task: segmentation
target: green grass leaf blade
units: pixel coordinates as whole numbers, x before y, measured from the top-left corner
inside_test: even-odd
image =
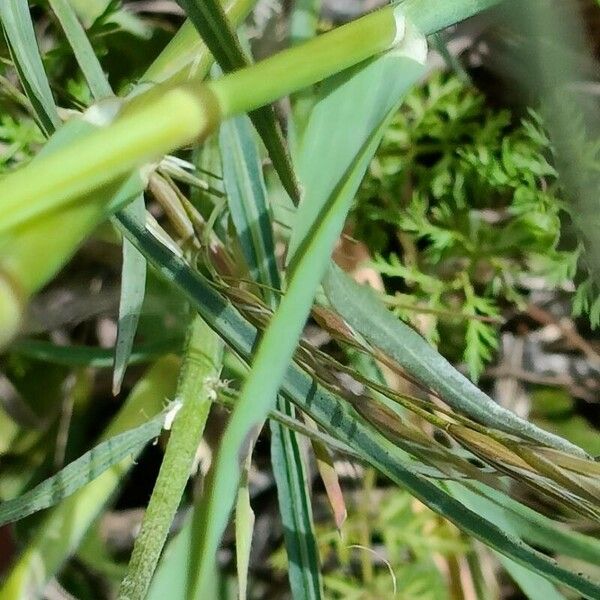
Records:
[[[226,73],[240,69],[250,64],[229,21],[221,4],[216,0],[177,0],[186,12],[220,66]],[[274,167],[278,174],[284,187],[291,198],[297,202],[300,196],[297,183],[284,141],[273,110],[271,106],[266,106],[250,113],[251,118],[266,147]]]
[[[331,266],[325,282],[326,293],[332,305],[351,327],[361,334],[373,345],[385,352],[419,381],[441,394],[443,399],[453,408],[487,425],[509,433],[516,433],[567,452],[586,455],[581,449],[560,437],[544,431],[497,404],[458,371],[417,333],[392,314],[369,288],[357,284],[336,267]]]
[[[273,290],[280,290],[280,279],[276,263],[272,224],[260,159],[248,118],[244,116],[225,122],[220,131],[220,143],[224,180],[230,212],[247,261],[254,279]],[[271,421],[271,459],[278,492],[278,498],[289,562],[289,577],[293,598],[320,598],[322,586],[309,492],[297,435],[276,422]],[[277,398],[277,408],[289,417],[294,417],[294,409],[285,398]],[[267,289],[263,295],[272,308],[276,306],[277,295]]]
[[[321,5],[321,0],[299,0],[295,2],[290,21],[290,30],[289,34],[291,45],[299,44],[316,36],[318,27]],[[316,99],[313,86],[293,94],[291,98],[292,114],[288,121],[288,137],[292,155],[295,160],[298,154],[298,149]]]
[[[123,260],[121,274],[121,286],[119,304],[117,338],[115,347],[112,389],[114,396],[119,393],[131,354],[144,299],[147,270],[146,258],[124,237],[122,249]],[[145,207],[143,195],[139,195],[130,205],[125,207],[122,211],[130,211],[140,218],[145,218]]]
[[[505,532],[523,539],[522,533],[520,530],[521,520],[514,512],[494,506],[487,498],[454,482],[449,482],[447,486],[452,495],[480,514],[485,514],[488,519]],[[529,599],[534,600],[545,600],[546,598],[554,600],[564,600],[564,596],[557,591],[553,584],[522,564],[517,563],[505,556],[498,554],[498,558],[504,567]],[[499,501],[504,494],[491,490]],[[507,496],[504,497],[509,501],[518,504]],[[486,486],[479,486],[480,490]]]
[[[288,576],[293,598],[300,600],[319,599],[323,594],[318,552],[314,530],[310,493],[297,434],[271,419],[270,423],[271,439],[271,461],[276,482],[279,506],[284,532],[288,562]],[[277,401],[277,410],[288,417],[295,417],[294,407],[285,399],[280,397]]]
[[[377,69],[377,61],[338,80],[338,85],[330,91],[324,100],[326,107],[321,113],[316,107],[317,121],[330,111],[334,103],[355,104],[354,89],[363,89],[365,79],[371,86],[377,81],[376,92],[364,99],[357,117],[362,136],[352,139],[352,148],[329,147],[343,152],[350,159],[342,164],[342,169],[330,174],[326,185],[308,190],[298,216],[302,238],[301,243],[302,251],[298,252],[286,291],[253,357],[252,369],[245,383],[222,440],[204,502],[203,522],[206,528],[201,547],[201,580],[207,580],[208,574],[213,571],[216,552],[231,510],[231,504],[223,500],[233,498],[241,473],[241,464],[254,442],[270,409],[294,352],[310,310],[315,293],[328,263],[335,243],[341,232],[354,194],[379,142],[382,126],[397,107],[400,97],[424,71],[424,54],[421,47],[416,60],[409,56],[398,56],[396,49],[389,55],[394,58],[395,72],[400,83],[391,90],[388,81],[382,76],[388,73]],[[304,143],[307,153],[322,149],[317,144],[328,134],[314,128],[315,146],[311,145],[308,131]],[[381,59],[387,64],[388,55]],[[367,118],[366,125],[362,121],[363,116]]]
[[[553,554],[567,556],[593,564],[600,564],[600,540],[575,531],[571,531],[557,523],[550,518],[540,514],[503,493],[484,485],[475,483],[459,486],[453,483],[448,483],[449,489],[462,502],[468,507],[475,511],[481,510],[488,518],[492,519],[503,528],[509,528],[515,535],[536,547],[542,548],[547,552]]]
[[[408,24],[403,42],[407,48],[413,43],[415,58],[405,55],[403,49],[397,49],[336,76],[325,82],[319,99],[312,111],[298,153],[298,173],[304,189],[305,197],[296,215],[288,253],[290,269],[293,273],[295,260],[304,255],[304,247],[310,242],[312,229],[320,226],[327,212],[337,210],[345,216],[349,209],[355,193],[379,142],[386,122],[396,111],[406,90],[423,74],[426,55],[426,43],[421,35]],[[330,257],[326,252],[321,258],[320,270],[324,270]],[[358,105],[355,98],[362,98]]]
[[[167,544],[149,588],[147,600],[163,600],[168,597],[175,598],[186,598],[186,600],[195,600],[190,594],[189,573],[190,569],[189,558],[193,553],[194,540],[193,521],[192,517],[188,516],[182,528]]]
[[[3,0],[0,4],[0,18],[13,60],[26,93],[36,112],[41,128],[48,135],[60,126],[60,120],[40,55],[30,14],[27,0]]]
[[[276,264],[272,225],[260,160],[248,118],[243,115],[224,122],[220,129],[219,138],[223,169],[223,176],[231,217],[253,279],[272,288],[279,288],[279,276]]]
[[[529,600],[566,600],[565,596],[559,592],[553,584],[525,567],[501,555],[497,556],[504,568]]]
[[[214,581],[214,587],[203,596],[194,592],[196,574],[194,561],[195,541],[200,533],[197,531],[195,514],[199,509],[194,505],[182,528],[169,542],[166,547],[151,583],[146,600],[163,600],[167,598],[191,600],[203,600],[203,598],[222,598],[219,587],[221,583],[217,574]]]
[[[83,366],[94,368],[112,368],[114,364],[114,350],[88,346],[73,345],[69,346],[61,346],[41,340],[24,338],[16,341],[9,350],[17,355],[53,364],[72,367]],[[135,346],[129,356],[128,364],[141,364],[153,361],[168,353],[176,351],[180,346],[180,342],[175,339]]]
[[[45,480],[23,495],[0,504],[0,526],[6,523],[15,521],[57,504],[122,460],[129,456],[136,457],[148,442],[159,435],[163,427],[165,415],[161,414],[136,428],[111,438],[99,444],[68,465],[53,476]]]
[[[323,427],[326,431],[354,449],[358,449],[365,460],[398,484],[404,487],[433,510],[453,521],[459,528],[508,557],[531,568],[546,577],[575,589],[590,599],[600,596],[600,585],[562,567],[514,537],[510,536],[478,514],[472,511],[436,485],[415,474],[410,465],[402,462],[397,449],[387,440],[367,426],[345,402],[315,383],[312,377],[293,364],[288,369],[282,388],[284,394]],[[227,343],[246,360],[250,361],[258,336],[256,329],[249,323],[223,298],[213,289],[209,282],[173,254],[144,229],[142,224],[123,219],[123,225],[131,239],[164,278],[178,288]]]
[[[141,78],[134,95],[147,84],[153,84],[166,82],[175,83],[183,82],[192,77],[202,77],[209,71],[213,58],[204,42],[190,20],[186,20],[181,27],[160,54],[153,62]],[[229,0],[223,4],[227,18],[234,28],[245,20],[254,5],[254,0]]]

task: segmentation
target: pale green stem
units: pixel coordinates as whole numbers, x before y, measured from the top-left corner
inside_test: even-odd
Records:
[[[388,7],[296,48],[205,85],[199,80],[178,86],[159,86],[135,98],[121,109],[120,115],[109,125],[98,127],[76,143],[39,157],[31,164],[5,177],[2,182],[0,233],[0,272],[10,276],[1,280],[4,291],[0,305],[0,347],[12,338],[18,329],[25,299],[37,290],[56,270],[55,260],[51,268],[25,245],[12,242],[27,239],[29,229],[37,241],[46,239],[32,224],[39,223],[53,214],[60,218],[68,203],[75,203],[69,211],[85,211],[77,223],[71,221],[69,229],[69,248],[51,254],[63,262],[95,225],[105,217],[104,207],[96,200],[92,205],[82,201],[84,195],[185,144],[204,139],[226,117],[236,112],[246,112],[327,77],[390,47],[398,34],[394,11]],[[32,269],[26,272],[22,268],[26,262]],[[110,110],[114,105],[107,104],[103,110]],[[57,230],[62,237],[61,226]]]
[[[164,154],[201,136],[207,136],[220,120],[218,108],[205,88],[182,86],[166,90],[163,94],[155,94],[145,103],[127,105],[121,117],[116,119],[110,126],[98,128],[79,141],[44,157],[39,158],[31,164],[5,177],[2,182],[2,196],[0,203],[3,215],[0,225],[0,233],[4,233],[43,212],[55,209],[133,170],[143,164],[157,159]]]
[[[208,135],[223,119],[274,101],[282,96],[317,82],[392,46],[398,32],[394,10],[385,8],[300,46],[294,47],[264,61],[228,75],[206,85],[198,79],[177,87],[158,87],[134,99],[110,125],[99,128],[79,141],[11,174],[4,178],[0,205],[3,215],[0,225],[0,234],[44,212],[58,207],[176,148]]]
[[[13,254],[12,244],[7,243],[7,233],[36,219],[75,201],[82,202],[84,195],[183,145],[204,139],[224,118],[254,109],[326,78],[387,49],[402,38],[403,20],[397,6],[384,8],[326,34],[206,85],[199,80],[192,80],[186,85],[157,87],[131,101],[111,124],[99,127],[73,144],[58,150],[3,178],[0,211],[4,217],[0,220],[0,274],[8,272],[8,263],[24,262],[23,258]],[[0,347],[13,336],[18,327],[25,300],[53,275],[55,268],[49,270],[46,260],[41,259],[34,265],[35,276],[28,277],[33,286],[25,286],[20,279],[28,279],[18,268],[0,281],[5,292],[0,303]],[[413,0],[409,0],[400,6],[423,32],[427,33],[465,18],[495,3],[499,0],[465,0],[443,4]],[[85,227],[74,227],[79,234],[70,251],[59,258],[64,261],[95,224],[104,218],[105,213],[99,205],[96,211],[85,217]],[[18,252],[27,252],[27,248],[20,247]]]
[[[391,48],[403,35],[403,23],[399,31],[394,7],[386,7],[307,42],[287,49],[248,68],[240,70],[209,84],[218,99],[224,117],[250,111],[291,93],[316,83],[330,76]]]
[[[200,317],[196,315],[190,327],[175,401],[179,403],[180,408],[176,415],[158,477],[131,557],[127,575],[123,581],[119,596],[120,600],[141,600],[145,597],[177,509],[179,505],[194,462],[197,449],[203,433],[211,404],[216,395],[216,387],[221,368],[223,343]]]

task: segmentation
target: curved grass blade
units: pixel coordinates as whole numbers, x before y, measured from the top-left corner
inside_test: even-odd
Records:
[[[162,555],[160,562],[152,579],[146,600],[163,600],[167,598],[184,598],[188,600],[201,600],[192,596],[188,593],[191,588],[190,579],[193,575],[193,570],[189,562],[189,558],[193,553],[194,542],[193,517],[187,516],[182,529],[168,542]]]
[[[513,535],[519,536],[519,528],[520,520],[513,511],[505,511],[494,505],[486,498],[464,486],[451,482],[446,485],[452,494],[458,499],[463,501],[474,510],[481,514],[485,514],[488,519],[501,529]],[[557,591],[553,584],[528,568],[500,554],[498,558],[506,570],[525,594],[531,600],[564,600],[564,596]],[[500,499],[502,494],[497,493],[496,497]],[[479,486],[480,490],[485,486]]]
[[[503,493],[481,484],[469,483],[457,488],[455,484],[449,483],[450,490],[460,489],[460,493],[456,496],[469,507],[475,510],[480,510],[490,518],[497,514],[499,519],[506,519],[510,524],[510,529],[520,538],[534,546],[542,549],[551,554],[567,556],[593,564],[600,564],[600,540],[575,531],[570,531],[564,526],[545,516],[538,513]]]
[[[565,596],[559,592],[553,584],[525,567],[499,554],[498,558],[504,568],[529,600],[566,600]]]
[[[27,0],[3,0],[0,4],[0,18],[13,60],[25,92],[36,112],[40,126],[47,135],[51,134],[61,123],[39,52]]]
[[[322,585],[317,544],[315,536],[309,486],[307,481],[302,454],[297,434],[272,418],[270,422],[271,440],[271,461],[277,487],[278,499],[285,538],[289,569],[288,576],[293,597],[297,600],[322,598]],[[278,412],[288,418],[295,418],[295,409],[287,399],[278,396],[276,407]]]
[[[342,400],[315,382],[312,377],[293,363],[288,369],[282,387],[283,394],[312,417],[327,432],[359,452],[365,460],[397,484],[405,488],[433,510],[451,520],[461,529],[504,555],[554,581],[568,586],[593,599],[600,595],[600,585],[557,564],[514,536],[509,536],[481,515],[474,512],[433,483],[414,473],[410,463],[403,462],[398,456],[406,456],[380,434],[371,428]],[[123,218],[123,225],[129,238],[144,254],[162,276],[185,295],[213,329],[219,332],[228,345],[242,356],[246,361],[250,361],[258,339],[258,332],[230,303],[216,292],[208,280],[193,270],[180,258],[176,256],[145,230],[143,224]]]
[[[224,180],[229,209],[248,264],[254,279],[265,285],[264,299],[274,308],[277,301],[276,294],[268,290],[280,289],[280,279],[276,263],[272,224],[260,159],[248,119],[244,116],[225,122],[220,131],[220,143]],[[317,545],[314,533],[310,496],[297,434],[271,419],[271,460],[277,487],[278,499],[288,557],[290,584],[293,596],[297,600],[322,597],[322,590]],[[292,418],[296,415],[293,407],[285,398],[277,397],[277,410]]]
[[[199,536],[197,517],[198,507],[194,506],[187,517],[183,527],[168,544],[162,556],[147,596],[145,600],[163,600],[167,598],[191,600],[204,600],[209,599],[232,600],[236,597],[232,594],[223,593],[223,582],[228,579],[228,575],[221,576],[216,572],[212,589],[207,590],[206,595],[194,593],[196,578],[194,555],[196,546],[195,541]]]
[[[297,250],[287,289],[254,355],[251,372],[245,382],[223,437],[202,505],[205,530],[200,549],[200,581],[206,581],[214,570],[216,553],[231,510],[231,502],[240,478],[242,465],[267,416],[295,350],[313,302],[314,295],[328,263],[335,243],[339,236],[358,185],[377,147],[386,122],[395,112],[403,93],[423,74],[426,46],[421,35],[421,44],[411,37],[403,39],[399,48],[359,69],[335,78],[336,82],[315,109],[315,125],[307,131],[304,146],[307,152],[319,152],[327,138],[331,144],[332,129],[321,129],[328,121],[323,118],[339,115],[339,106],[354,106],[356,122],[360,125],[350,140],[344,135],[336,140],[351,144],[350,148],[341,148],[334,144],[326,147],[344,155],[338,167],[327,179],[315,178],[319,185],[309,188],[299,212],[295,232]],[[367,87],[369,92],[356,108],[356,92],[364,92]],[[394,85],[390,86],[389,74],[395,74]]]
[[[229,21],[221,4],[216,0],[177,0],[185,11],[220,66],[227,73],[245,67],[249,62]],[[251,118],[266,147],[274,167],[277,172],[286,191],[295,202],[299,202],[300,194],[297,183],[284,141],[273,110],[270,105],[250,112]]]
[[[389,312],[387,308],[380,302],[373,291],[356,283],[337,267],[333,266],[329,269],[325,282],[326,293],[332,305],[351,327],[371,343],[391,357],[419,381],[439,393],[448,405],[488,426],[493,427],[505,432],[520,435],[572,454],[586,456],[584,451],[564,439],[540,429],[497,404],[458,371],[417,333]]]
[[[486,498],[466,487],[450,481],[446,486],[452,495],[478,513],[485,514],[487,518],[504,531],[514,536],[521,537],[518,525],[518,520],[513,519],[513,514],[494,505]],[[499,554],[498,558],[506,570],[525,594],[530,600],[564,600],[564,596],[557,591],[554,585],[527,567]],[[494,491],[499,500],[504,494]],[[482,490],[485,486],[479,486]]]
[[[423,73],[427,50],[425,38],[403,19],[398,26],[404,36],[401,46],[382,56],[332,78],[323,84],[319,99],[312,111],[298,151],[298,173],[304,189],[305,197],[296,215],[288,252],[289,271],[293,274],[296,262],[304,257],[306,248],[314,237],[312,230],[321,227],[328,214],[338,210],[339,236],[347,212],[388,121],[398,108],[403,94]],[[325,252],[319,258],[318,270],[323,273],[330,258],[330,253]],[[362,98],[358,106],[355,98]]]
[[[149,441],[157,437],[160,433],[164,424],[166,413],[164,412],[136,428],[113,437],[101,443],[87,452],[54,475],[19,497],[0,503],[0,525],[20,519],[55,505],[98,477],[108,469],[128,457],[135,458]]]
[[[300,144],[313,107],[316,101],[314,87],[296,92],[291,98],[292,110],[292,117],[288,119],[288,137],[292,156],[296,159],[298,155],[298,148]],[[296,0],[290,20],[290,41],[293,45],[301,43],[317,35],[318,24],[322,0]]]

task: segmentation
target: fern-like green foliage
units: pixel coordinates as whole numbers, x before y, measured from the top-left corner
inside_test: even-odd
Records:
[[[389,300],[398,316],[413,323],[435,344],[444,334],[444,350],[467,363],[471,378],[477,379],[497,348],[501,310],[510,305],[520,306],[531,283],[554,286],[572,281],[577,269],[579,249],[559,250],[562,222],[568,207],[561,199],[556,171],[551,163],[551,147],[539,116],[532,111],[520,121],[508,110],[493,110],[481,93],[452,75],[439,74],[412,93],[387,132],[364,185],[355,210],[356,234],[375,253],[374,266],[384,276]],[[587,295],[580,294],[581,310],[588,310]]]

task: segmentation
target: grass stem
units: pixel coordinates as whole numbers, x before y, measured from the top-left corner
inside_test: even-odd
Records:
[[[214,387],[220,372],[222,357],[222,342],[200,317],[196,316],[190,326],[177,392],[176,401],[181,403],[175,418],[160,471],[134,547],[127,575],[123,581],[119,596],[120,600],[143,600],[146,596],[150,583],[193,466],[198,445],[202,436],[211,404],[216,395]]]

